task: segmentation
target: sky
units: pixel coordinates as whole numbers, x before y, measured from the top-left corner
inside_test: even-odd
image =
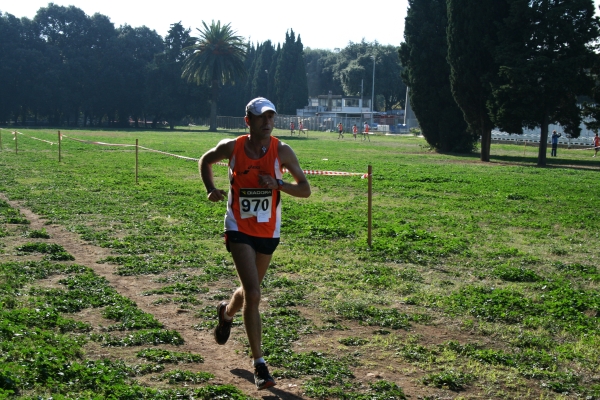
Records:
[[[169,0],[164,2],[142,2],[127,0],[52,0],[54,4],[62,6],[74,6],[82,10],[89,16],[99,13],[109,17],[116,27],[127,24],[133,27],[145,26],[156,31],[162,37],[166,36],[171,24],[181,22],[184,28],[190,28],[192,36],[196,36],[196,28],[201,28],[203,20],[209,25],[212,20],[228,23],[237,34],[253,43],[262,43],[269,39],[274,45],[285,42],[285,33],[292,29],[297,38],[299,34],[305,48],[334,50],[346,47],[349,42],[377,42],[382,45],[391,45],[398,46],[403,40],[404,22],[408,6],[408,0],[391,0],[376,3],[364,2],[341,2],[326,0],[305,0],[297,2],[281,2],[265,3],[236,0]],[[0,11],[19,17],[33,18],[39,9],[48,5],[49,1],[27,0],[4,1],[0,5]]]

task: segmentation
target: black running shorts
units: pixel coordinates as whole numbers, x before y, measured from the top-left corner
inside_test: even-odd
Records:
[[[225,242],[227,250],[230,252],[230,243],[239,243],[246,244],[252,247],[256,252],[261,253],[267,255],[271,255],[276,249],[279,243],[280,239],[278,238],[263,238],[252,236],[236,231],[225,231]]]

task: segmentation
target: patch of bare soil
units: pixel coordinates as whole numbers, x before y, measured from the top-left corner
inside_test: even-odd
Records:
[[[166,370],[177,368],[193,371],[205,371],[216,375],[213,384],[232,384],[253,398],[294,400],[308,398],[302,391],[302,379],[278,379],[275,387],[261,392],[257,391],[254,384],[250,359],[244,352],[242,340],[246,337],[242,326],[234,327],[229,341],[224,347],[216,344],[210,331],[193,329],[200,321],[192,311],[180,309],[176,304],[153,305],[153,296],[144,296],[143,292],[162,286],[153,281],[156,276],[120,276],[115,273],[115,266],[96,262],[112,254],[110,250],[92,245],[60,225],[46,225],[46,221],[14,201],[10,201],[1,195],[11,206],[19,210],[31,223],[28,229],[33,230],[46,229],[50,237],[49,241],[58,244],[75,257],[75,263],[90,267],[99,275],[105,277],[120,294],[134,301],[140,309],[155,316],[167,329],[179,331],[186,343],[178,347],[166,345],[161,347],[175,351],[188,352],[202,355],[205,360],[203,364],[188,364],[176,366],[166,365]],[[353,371],[357,380],[365,384],[382,379],[398,384],[411,399],[451,399],[459,395],[465,398],[480,398],[476,390],[471,394],[471,389],[459,393],[427,387],[418,381],[425,373],[409,363],[404,363],[392,354],[378,352],[371,354],[368,350],[356,347],[357,355],[361,362]],[[348,349],[337,341],[341,338],[349,336],[371,338],[376,328],[345,321],[348,331],[321,331],[305,337],[295,345],[298,351],[321,351],[329,353],[348,354]],[[472,337],[448,326],[426,326],[418,325],[410,332],[395,332],[401,335],[419,335],[422,344],[433,344],[456,340],[462,343],[476,340]],[[93,359],[103,358],[120,359],[132,365],[144,362],[134,355],[140,348],[107,348],[93,342],[86,345],[86,357]],[[98,332],[112,322],[102,318],[99,310],[87,309],[71,317],[90,323]],[[15,256],[8,254],[17,246],[32,239],[13,236],[6,242],[6,254],[0,256],[0,260]],[[318,310],[304,308],[300,311],[308,318],[314,321],[321,321],[323,317]],[[59,276],[35,283],[43,286],[58,287]],[[152,386],[165,386],[164,383],[153,381],[148,377],[140,377],[138,382]]]

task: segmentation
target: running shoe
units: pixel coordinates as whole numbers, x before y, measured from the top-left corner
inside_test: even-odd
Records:
[[[275,379],[271,376],[265,363],[262,363],[255,365],[254,377],[256,386],[258,390],[262,390],[276,385]]]
[[[227,342],[230,335],[231,326],[233,321],[233,319],[228,322],[225,318],[225,314],[228,303],[222,302],[217,306],[218,318],[218,324],[214,330],[214,337],[218,345],[223,345]]]

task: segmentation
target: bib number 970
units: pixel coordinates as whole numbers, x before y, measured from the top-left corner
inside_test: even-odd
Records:
[[[247,199],[243,199],[241,203],[242,205],[242,211],[245,213],[256,213],[260,211],[260,210],[264,211],[268,211],[270,204],[269,199],[253,199],[251,200]]]
[[[271,189],[241,189],[239,199],[240,213],[241,219],[256,217],[258,222],[267,222],[271,216],[272,198],[273,193]]]

